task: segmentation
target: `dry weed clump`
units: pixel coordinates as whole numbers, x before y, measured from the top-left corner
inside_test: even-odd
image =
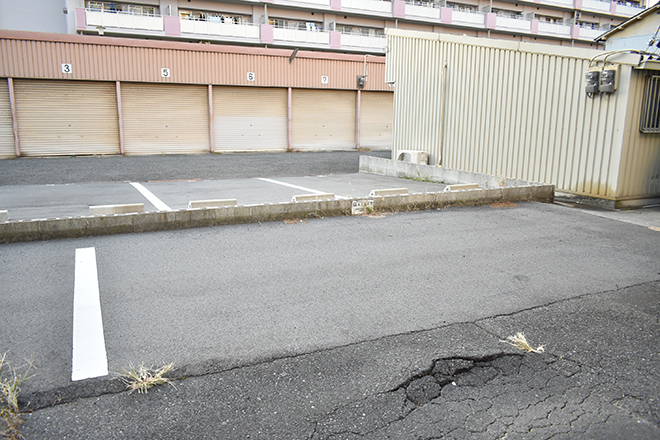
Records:
[[[171,363],[158,369],[148,368],[142,364],[137,368],[132,365],[126,370],[121,370],[123,371],[116,376],[127,386],[131,393],[134,391],[138,391],[138,393],[147,393],[149,389],[157,385],[166,383],[174,386],[171,380],[163,376],[174,369],[174,364]]]
[[[519,332],[516,335],[510,336],[504,341],[501,341],[507,343],[517,348],[526,352],[531,352],[539,354],[544,352],[544,345],[541,345],[534,349],[527,341],[523,333]]]
[[[16,369],[7,361],[7,352],[0,357],[0,393],[2,396],[2,402],[0,402],[0,416],[6,425],[1,432],[2,436],[9,439],[16,440],[24,438],[19,432],[19,428],[23,421],[18,404],[18,399],[21,384],[31,377],[29,374],[34,367],[31,361],[24,366]]]

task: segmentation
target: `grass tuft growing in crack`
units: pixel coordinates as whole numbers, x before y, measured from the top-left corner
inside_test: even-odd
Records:
[[[516,335],[510,336],[504,341],[501,341],[507,343],[517,348],[526,352],[531,352],[539,354],[544,352],[544,345],[541,345],[534,349],[528,342],[525,337],[523,333],[519,332]]]
[[[163,384],[167,383],[174,387],[172,381],[164,376],[167,372],[174,370],[174,363],[169,364],[157,369],[145,367],[143,363],[137,368],[132,365],[127,369],[118,374],[117,378],[125,384],[132,394],[135,390],[139,393],[147,393],[149,389],[157,385]]]
[[[21,384],[30,378],[29,373],[34,367],[30,361],[18,370],[11,366],[7,359],[7,352],[0,357],[0,392],[2,395],[2,401],[0,404],[0,415],[6,426],[1,432],[2,436],[9,439],[16,440],[24,438],[19,432],[19,428],[23,421],[18,404],[18,399]]]

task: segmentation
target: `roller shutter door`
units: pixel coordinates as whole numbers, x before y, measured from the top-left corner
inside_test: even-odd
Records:
[[[7,79],[0,79],[0,158],[15,156],[15,149],[13,127],[11,112]]]
[[[287,89],[232,87],[214,86],[213,91],[214,125],[214,151],[247,151],[286,150],[288,142],[287,133]]]
[[[356,148],[355,137],[356,92],[348,91],[322,90],[292,90],[292,148],[303,150],[331,150],[352,149]]]
[[[121,92],[125,153],[137,155],[142,154],[186,154],[206,152],[210,151],[209,133],[208,86],[131,83],[121,83]]]
[[[14,85],[18,130],[22,155],[33,156],[95,154],[119,154],[118,118],[115,83],[67,81],[29,80],[15,80]]]
[[[393,141],[392,133],[393,121],[393,93],[387,92],[361,92],[360,144],[361,147],[370,148],[386,148],[391,149]]]

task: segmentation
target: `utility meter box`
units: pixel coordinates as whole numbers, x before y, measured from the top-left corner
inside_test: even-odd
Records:
[[[618,85],[620,73],[620,65],[608,65],[603,67],[600,76],[599,87],[599,91],[605,93],[611,93],[618,89]]]
[[[586,93],[598,93],[599,91],[600,75],[601,67],[591,67],[585,76],[586,84],[585,89]]]

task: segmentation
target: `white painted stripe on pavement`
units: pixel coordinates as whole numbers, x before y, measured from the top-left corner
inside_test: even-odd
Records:
[[[72,371],[71,380],[76,381],[84,379],[108,375],[108,367],[102,320],[95,248],[80,248],[75,251],[74,304],[73,317],[73,338]]]
[[[141,184],[136,182],[130,182],[131,185],[136,189],[150,202],[160,211],[172,211],[172,209],[163,202],[151,192]]]
[[[314,194],[328,194],[328,191],[320,191],[288,183],[275,180],[266,178],[256,178],[257,180],[261,180],[267,182],[293,188],[308,192]],[[344,199],[347,197],[335,195],[336,198],[340,199]]]

